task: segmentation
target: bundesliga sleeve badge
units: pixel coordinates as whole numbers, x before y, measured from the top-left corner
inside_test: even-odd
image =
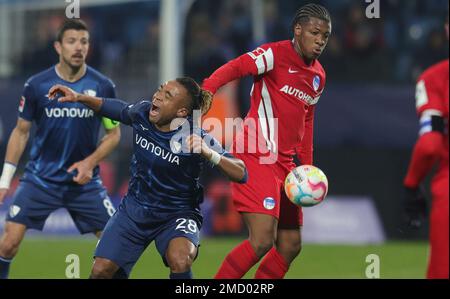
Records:
[[[19,103],[19,112],[22,113],[24,109],[26,100],[24,96],[22,96]]]

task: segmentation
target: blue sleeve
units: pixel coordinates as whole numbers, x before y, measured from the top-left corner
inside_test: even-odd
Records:
[[[36,100],[34,91],[32,86],[29,81],[25,83],[22,95],[20,100],[19,107],[19,117],[24,119],[28,121],[33,121],[35,115],[36,109]]]
[[[113,81],[107,79],[103,85],[103,92],[101,96],[101,97],[108,98],[117,98],[116,90],[116,86]]]
[[[103,116],[113,120],[118,121],[126,125],[132,125],[132,119],[129,112],[133,106],[121,100],[117,99],[107,98],[103,98],[103,102],[99,112],[98,113]]]

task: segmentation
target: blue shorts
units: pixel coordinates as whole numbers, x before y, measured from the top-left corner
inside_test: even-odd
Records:
[[[82,234],[103,231],[106,224],[115,211],[105,189],[100,185],[99,188],[83,192],[65,191],[49,188],[41,188],[30,182],[22,181],[16,191],[6,219],[8,221],[23,224],[28,228],[42,230],[49,215],[54,211],[60,208],[66,208],[71,216],[77,228]]]
[[[167,268],[169,266],[165,257],[166,251],[171,240],[181,237],[188,238],[198,249],[200,240],[201,217],[194,212],[168,213],[164,214],[148,211],[148,220],[145,224],[133,220],[129,210],[126,207],[123,200],[117,211],[111,218],[107,224],[95,252],[95,257],[104,258],[112,261],[119,266],[128,277],[132,269],[139,258],[153,240],[162,259]]]

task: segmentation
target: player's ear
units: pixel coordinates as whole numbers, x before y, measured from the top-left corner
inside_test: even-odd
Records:
[[[302,32],[302,28],[301,24],[297,23],[294,27],[294,35],[296,36],[300,36],[301,32]]]
[[[189,112],[187,108],[182,108],[178,110],[177,113],[177,117],[182,118],[186,118],[189,114]]]
[[[54,47],[56,51],[58,54],[59,55],[61,55],[61,43],[59,41],[55,41],[54,43]]]

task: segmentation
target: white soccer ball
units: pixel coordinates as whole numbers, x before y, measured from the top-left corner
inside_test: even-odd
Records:
[[[309,207],[314,206],[322,202],[326,197],[328,190],[328,181],[326,175],[317,167],[309,165],[302,165],[292,170],[285,179],[285,183],[284,185],[286,194],[290,201],[297,205],[304,207]]]

